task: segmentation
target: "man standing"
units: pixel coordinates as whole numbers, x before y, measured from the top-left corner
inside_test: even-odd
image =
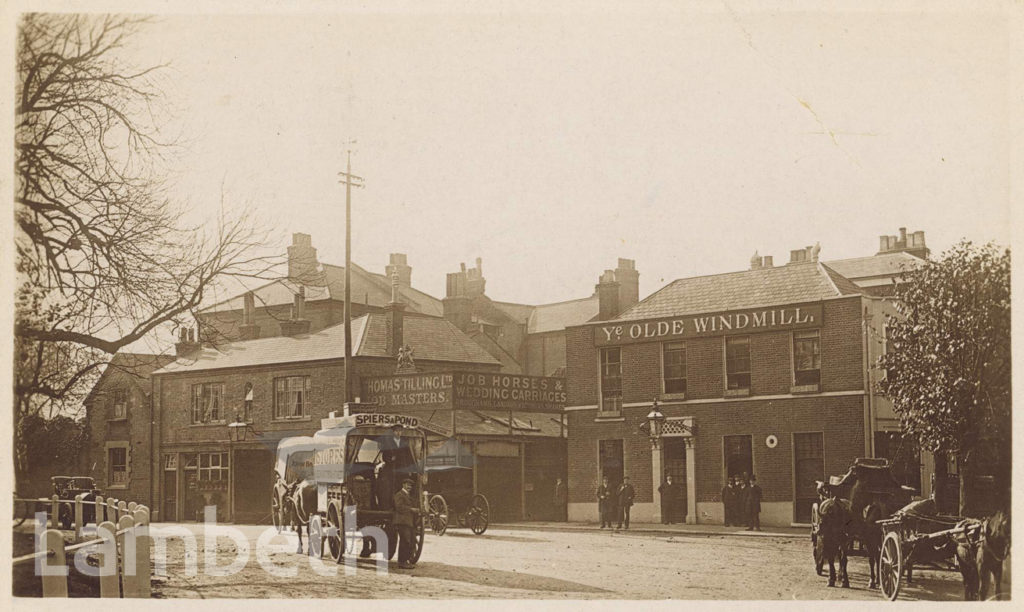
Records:
[[[761,531],[759,522],[760,504],[762,495],[762,491],[760,487],[757,483],[756,475],[751,475],[750,486],[748,491],[747,512],[749,519],[747,530],[752,530]]]
[[[659,491],[661,495],[662,519],[663,524],[672,524],[673,522],[676,503],[677,487],[674,483],[671,475],[666,475],[666,480],[663,484],[659,486]]]
[[[560,477],[555,480],[553,503],[555,510],[555,514],[558,520],[567,520],[567,487]]]
[[[608,476],[602,477],[602,483],[597,490],[598,508],[600,516],[601,524],[600,528],[611,527],[611,508],[613,491],[609,485]]]
[[[746,473],[739,478],[739,485],[737,493],[737,499],[735,519],[735,525],[740,526],[749,524],[749,515],[747,511],[749,499],[749,490]]]
[[[394,494],[394,523],[399,538],[398,555],[398,567],[404,569],[414,569],[415,565],[410,561],[414,551],[414,540],[413,530],[415,505],[412,498],[413,482],[410,478],[403,481],[401,490]]]
[[[737,489],[734,476],[727,478],[726,486],[722,490],[722,498],[724,509],[724,524],[727,526],[735,525],[735,521],[737,494]]]
[[[634,502],[635,490],[628,476],[624,476],[623,481],[617,491],[618,505],[618,523],[617,528],[621,529],[625,524],[625,529],[629,529],[630,517],[630,509]]]

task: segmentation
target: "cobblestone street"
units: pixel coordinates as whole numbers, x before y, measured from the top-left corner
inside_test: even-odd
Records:
[[[203,569],[205,554],[199,537],[199,575],[185,577],[182,539],[173,537],[168,543],[168,576],[154,584],[154,596],[166,598],[260,597],[271,598],[504,598],[567,599],[840,599],[881,601],[880,592],[868,590],[867,562],[862,556],[849,559],[851,589],[827,588],[827,578],[815,575],[807,537],[794,534],[668,534],[659,530],[639,528],[627,533],[575,528],[553,531],[549,526],[489,529],[482,537],[455,529],[440,537],[427,533],[423,555],[415,571],[397,570],[378,576],[375,561],[360,560],[354,576],[346,576],[342,566],[327,564],[336,576],[319,576],[304,556],[295,554],[295,535],[289,532],[272,540],[281,550],[270,553],[267,558],[282,568],[295,567],[295,577],[274,577],[258,564],[253,545],[264,527],[238,526],[249,539],[250,560],[242,571],[230,576],[208,576]],[[957,600],[962,598],[959,573],[924,569],[915,571],[915,583],[902,589],[899,600]],[[234,558],[235,545],[227,538],[218,539],[218,565],[227,566]]]

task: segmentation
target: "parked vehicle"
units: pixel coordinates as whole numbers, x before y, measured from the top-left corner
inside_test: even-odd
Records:
[[[93,477],[79,476],[53,476],[51,480],[53,492],[61,500],[67,500],[60,503],[58,507],[58,521],[63,529],[71,529],[74,524],[74,500],[78,494],[84,494],[83,501],[94,502],[101,493],[96,487]],[[83,504],[83,524],[95,522],[96,513],[95,504]]]
[[[489,525],[489,503],[485,495],[473,492],[473,473],[472,468],[461,466],[437,466],[427,468],[428,480],[427,522],[435,535],[443,535],[452,524],[452,518],[457,526],[470,528],[475,535],[482,535]]]

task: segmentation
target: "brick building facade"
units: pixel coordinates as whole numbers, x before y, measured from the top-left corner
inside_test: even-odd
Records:
[[[880,320],[886,304],[817,260],[817,247],[795,252],[789,265],[775,266],[758,257],[748,271],[677,280],[619,315],[567,330],[568,440],[570,520],[597,520],[595,491],[603,475],[614,482],[629,474],[637,490],[635,520],[662,520],[662,501],[657,489],[667,473],[683,484],[673,505],[674,521],[722,523],[721,490],[729,476],[756,473],[764,494],[761,519],[765,524],[785,525],[808,522],[815,481],[846,470],[856,456],[872,456],[877,416],[868,380],[870,365],[882,347],[867,322]],[[665,418],[663,435],[652,445],[646,421],[656,398]]]

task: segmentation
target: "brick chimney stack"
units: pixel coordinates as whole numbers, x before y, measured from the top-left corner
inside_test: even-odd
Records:
[[[244,296],[242,323],[239,327],[239,331],[240,339],[245,340],[258,339],[260,334],[260,328],[255,322],[255,305],[254,292],[246,292]]]
[[[294,282],[308,284],[313,284],[317,279],[318,262],[317,257],[317,251],[311,244],[311,235],[303,233],[293,233],[293,244],[287,248],[288,262],[288,278]]]
[[[301,334],[305,334],[309,333],[311,322],[305,318],[305,287],[300,286],[298,291],[295,295],[290,319],[286,321],[281,321],[280,325],[281,329],[281,335],[292,337]]]
[[[762,268],[763,264],[762,258],[756,250],[753,255],[750,259],[750,270],[757,270]]]
[[[461,271],[447,274],[446,296],[442,301],[444,318],[452,323],[462,331],[466,331],[471,323],[472,299],[467,294],[466,286],[467,282],[467,276],[464,263],[462,264]]]
[[[175,345],[175,350],[177,358],[192,358],[197,356],[201,347],[200,343],[196,340],[195,331],[191,328],[181,328],[179,331],[179,340]]]
[[[466,271],[466,293],[470,298],[484,295],[485,291],[485,279],[482,273],[482,258],[477,257],[475,262],[477,266]]]
[[[611,270],[605,270],[595,288],[598,295],[599,309],[598,320],[608,320],[613,318],[621,312],[619,305],[620,285],[615,279],[615,271]]]
[[[926,260],[930,256],[930,249],[926,246],[925,239],[925,231],[919,231],[908,233],[905,227],[900,227],[898,235],[881,235],[879,238],[880,243],[877,255],[896,252],[906,252]]]
[[[407,263],[407,255],[400,253],[391,253],[389,256],[389,262],[385,268],[386,276],[390,279],[397,272],[400,286],[407,287],[411,287],[411,276],[412,268]]]
[[[635,267],[635,261],[631,259],[627,259],[619,258],[615,272],[615,279],[619,284],[618,306],[619,310],[617,314],[622,312],[639,302],[639,274]]]
[[[385,307],[386,327],[386,345],[388,355],[397,357],[399,348],[403,346],[404,324],[404,312],[406,305],[400,301],[398,290],[400,283],[400,273],[396,270],[391,274],[392,284],[392,301]]]

